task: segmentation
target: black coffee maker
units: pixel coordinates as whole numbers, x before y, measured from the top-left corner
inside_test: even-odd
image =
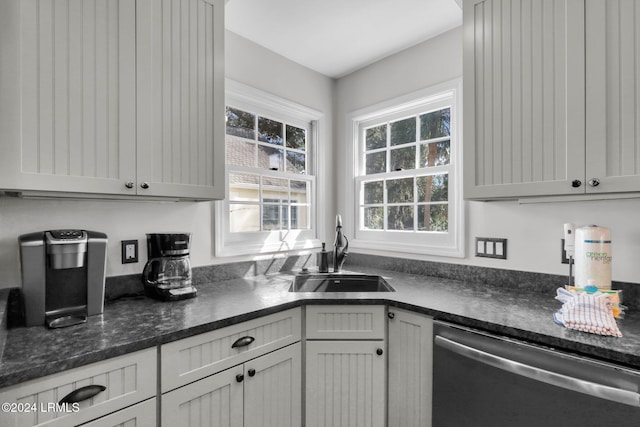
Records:
[[[163,234],[147,234],[148,261],[143,269],[142,280],[146,294],[151,297],[165,301],[172,301],[195,297],[197,292],[192,282],[192,275],[189,256],[190,241],[191,237],[190,233],[173,233]]]

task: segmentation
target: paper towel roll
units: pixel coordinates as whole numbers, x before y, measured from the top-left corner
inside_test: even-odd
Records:
[[[611,271],[612,253],[610,233],[608,228],[592,225],[576,229],[575,234],[575,285],[578,287],[584,287],[588,285],[592,285],[602,289],[611,289]]]

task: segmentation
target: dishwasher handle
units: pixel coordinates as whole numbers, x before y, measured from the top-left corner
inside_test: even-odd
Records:
[[[640,408],[640,394],[635,392],[621,389],[580,379],[543,369],[532,366],[486,352],[441,336],[435,336],[435,344],[443,348],[465,357],[496,368],[518,375],[555,386],[600,398]]]

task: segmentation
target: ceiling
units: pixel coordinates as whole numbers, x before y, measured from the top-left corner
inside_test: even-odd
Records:
[[[461,0],[227,0],[225,16],[227,29],[291,60],[332,78],[339,78],[385,57],[438,35],[462,24]]]

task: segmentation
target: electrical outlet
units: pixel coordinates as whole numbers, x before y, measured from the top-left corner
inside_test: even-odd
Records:
[[[502,259],[507,259],[507,239],[501,238],[494,238],[476,237],[476,257],[480,257]]]
[[[561,239],[561,263],[564,264],[570,264],[570,261],[564,248],[565,244],[565,239]]]
[[[121,241],[122,264],[133,263],[138,263],[138,240],[128,240],[126,241]]]

